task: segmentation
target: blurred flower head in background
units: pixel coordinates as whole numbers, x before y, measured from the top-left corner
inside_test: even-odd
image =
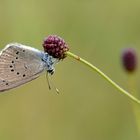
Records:
[[[133,48],[125,48],[122,53],[122,62],[124,69],[128,72],[134,72],[136,70],[137,66],[137,57],[136,50]]]

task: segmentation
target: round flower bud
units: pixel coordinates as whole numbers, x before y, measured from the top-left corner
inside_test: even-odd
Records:
[[[60,60],[65,58],[66,57],[66,53],[69,49],[68,46],[62,38],[56,35],[50,35],[44,39],[43,46],[45,52],[47,52],[47,53],[55,58],[58,58]]]

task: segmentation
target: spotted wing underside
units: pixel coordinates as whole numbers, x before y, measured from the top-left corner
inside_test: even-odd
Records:
[[[20,44],[14,43],[12,44],[8,44],[0,53],[0,92],[11,89],[15,87],[19,86],[36,78],[40,75],[40,73],[44,71],[45,65],[40,56],[40,51]]]

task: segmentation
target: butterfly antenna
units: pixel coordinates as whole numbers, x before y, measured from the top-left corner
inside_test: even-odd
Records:
[[[49,82],[49,77],[48,73],[46,73],[46,77],[49,89],[50,90],[51,90],[50,81]]]
[[[51,84],[55,90],[58,95],[59,93],[59,92],[58,88],[55,87],[57,86],[55,86],[50,78],[48,71],[46,74],[47,83],[48,83],[49,90],[51,90]]]

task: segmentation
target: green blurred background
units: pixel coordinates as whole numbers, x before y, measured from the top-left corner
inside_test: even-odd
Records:
[[[0,139],[3,140],[113,140],[139,140],[135,118],[132,107],[132,103],[129,99],[122,95],[114,88],[97,74],[93,72],[83,65],[70,58],[67,58],[56,66],[56,72],[52,77],[53,83],[60,89],[60,93],[58,96],[53,88],[50,92],[45,78],[45,74],[33,81],[23,86],[6,92],[0,95]],[[122,48],[132,45],[136,48],[139,56],[140,36],[140,1],[136,0],[68,0],[26,0],[22,1],[18,0],[0,0],[0,43],[1,49],[7,44],[11,42],[17,42],[42,49],[42,39],[50,34],[56,34],[64,38],[69,45],[71,51],[90,61],[106,73],[110,77],[120,85],[126,89],[128,89],[127,83],[129,75],[123,71],[120,61],[120,56]]]

